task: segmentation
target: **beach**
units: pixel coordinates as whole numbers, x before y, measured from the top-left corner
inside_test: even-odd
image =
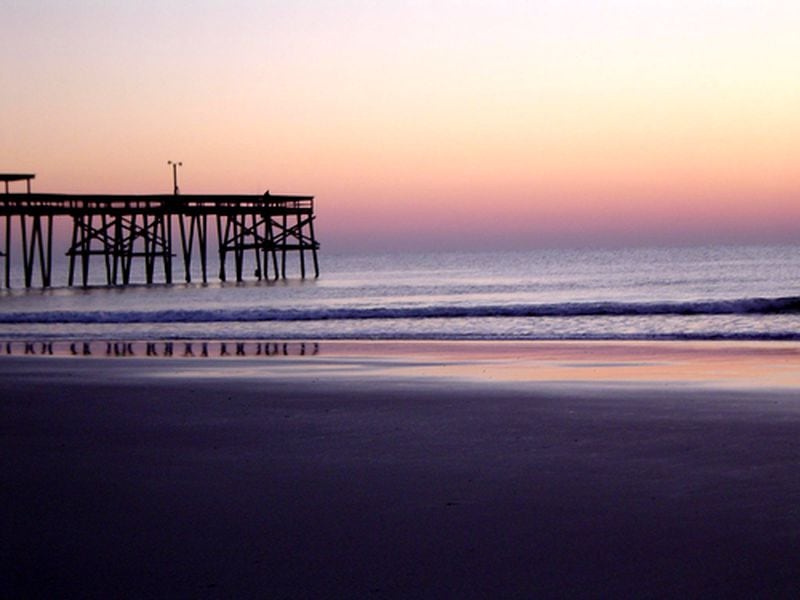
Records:
[[[133,356],[0,356],[2,475],[2,597],[373,597],[380,598],[790,596],[800,581],[800,477],[796,471],[800,425],[800,347],[797,343],[671,342],[322,342],[275,353],[197,357]]]

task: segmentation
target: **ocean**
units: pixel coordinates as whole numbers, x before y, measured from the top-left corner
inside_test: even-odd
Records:
[[[624,249],[620,250],[542,250],[519,252],[476,252],[334,255],[321,252],[321,278],[272,281],[219,282],[120,287],[67,288],[64,273],[55,273],[56,288],[44,289],[0,289],[0,341],[17,343],[174,340],[313,341],[337,339],[374,340],[800,340],[800,246],[731,246],[725,247]]]

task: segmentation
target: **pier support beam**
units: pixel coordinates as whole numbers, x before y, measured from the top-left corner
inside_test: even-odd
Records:
[[[11,266],[10,262],[11,258],[11,222],[12,216],[9,214],[3,216],[4,223],[3,226],[4,235],[3,250],[1,251],[4,262],[4,283],[6,288],[10,288],[10,276]]]
[[[161,258],[165,282],[169,285],[172,281],[172,230],[169,216],[163,213],[157,214],[151,214],[145,212],[120,215],[117,221],[116,244],[119,253],[122,266],[123,284],[128,285],[130,281],[133,262],[135,258],[144,258],[145,282],[152,285],[155,281],[155,271],[157,260]]]
[[[162,258],[165,283],[171,283],[172,275],[171,228],[168,215],[128,214],[109,215],[87,213],[74,216],[71,246],[66,250],[70,260],[69,265],[68,285],[74,285],[75,267],[75,259],[80,259],[82,286],[87,287],[89,282],[90,260],[92,256],[103,256],[106,274],[107,285],[118,285],[120,274],[123,286],[130,284],[134,258],[143,258],[146,284],[154,284],[157,259]],[[95,225],[95,219],[100,220],[99,224]]]
[[[237,283],[243,281],[246,252],[249,250],[253,251],[254,271],[257,278],[261,279],[266,277],[267,265],[265,260],[262,261],[263,250],[265,246],[267,233],[265,233],[266,221],[263,216],[255,214],[227,214],[218,216],[218,236],[220,255],[220,278],[225,281],[227,254],[232,253],[234,257],[234,265]]]
[[[185,280],[187,283],[191,282],[192,263],[194,250],[194,243],[196,237],[199,254],[202,282],[207,284],[207,216],[204,214],[177,215],[181,239],[181,245],[184,262],[184,268]]]
[[[51,283],[52,261],[52,236],[53,216],[35,213],[31,215],[19,214],[21,236],[24,276],[25,287],[32,287],[36,267],[38,262],[41,287],[49,287]],[[30,236],[28,229],[30,225]]]
[[[107,285],[113,285],[117,283],[118,262],[119,256],[116,237],[117,223],[116,219],[105,214],[96,215],[92,213],[80,213],[73,216],[73,229],[70,246],[66,253],[69,259],[68,286],[74,285],[76,259],[80,259],[81,275],[81,285],[87,288],[89,280],[90,259],[91,255],[100,255],[104,257]],[[100,223],[95,227],[95,217]]]
[[[0,214],[4,219],[4,240],[0,247],[0,258],[4,258],[4,283],[6,288],[11,288],[11,248],[12,216],[19,216],[21,221],[21,229],[25,228],[25,215],[32,214],[41,217],[41,213],[28,213],[34,207],[22,196],[23,200],[16,200],[10,193],[10,183],[15,182],[25,181],[27,195],[31,195],[31,180],[35,178],[35,174],[3,173],[0,178],[4,185],[5,198],[0,198]],[[41,266],[42,285],[46,287],[50,285],[52,236],[52,213],[45,213],[47,217],[47,245],[46,250],[41,249],[41,222],[37,227],[39,239],[32,239],[33,247],[40,246],[40,256],[48,256]],[[31,278],[27,274],[32,271],[27,258],[23,261],[26,278],[26,287],[30,287]],[[27,239],[23,244],[23,254],[27,255]]]
[[[287,214],[282,215],[281,220],[271,219],[273,247],[281,250],[281,276],[286,279],[287,263],[287,256],[289,252],[297,252],[299,260],[301,277],[305,278],[306,270],[305,252],[310,251],[312,255],[315,277],[319,277],[319,264],[317,252],[320,246],[315,238],[313,225],[314,215],[310,213],[302,213],[298,212],[291,215]],[[290,224],[289,216],[295,216],[295,224]]]

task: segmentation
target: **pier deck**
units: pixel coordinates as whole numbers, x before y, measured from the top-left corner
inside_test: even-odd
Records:
[[[0,234],[5,237],[0,243],[0,257],[4,262],[4,286],[11,287],[13,237],[18,238],[25,287],[33,287],[36,280],[43,288],[52,285],[53,228],[55,219],[71,220],[72,234],[66,252],[69,262],[68,286],[75,285],[77,274],[81,285],[88,286],[91,257],[101,258],[107,285],[129,285],[134,260],[144,260],[145,283],[155,283],[158,263],[165,283],[173,283],[173,262],[182,263],[184,280],[190,283],[192,276],[192,262],[198,259],[202,281],[208,281],[209,232],[215,230],[220,280],[226,280],[228,257],[232,257],[235,279],[242,282],[246,252],[251,254],[257,279],[287,277],[287,255],[294,252],[298,255],[301,277],[306,277],[306,252],[310,252],[314,275],[319,277],[318,244],[314,234],[314,201],[313,196],[265,195],[100,195],[8,192],[8,181],[27,181],[29,191],[31,175],[0,176],[6,184],[6,194],[0,194]],[[216,225],[209,228],[209,219]]]

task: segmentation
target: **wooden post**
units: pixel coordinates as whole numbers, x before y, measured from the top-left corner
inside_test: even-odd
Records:
[[[277,251],[273,226],[274,222],[271,216],[270,216],[267,223],[268,231],[268,238],[270,241],[270,250],[272,257],[274,279],[278,280],[280,276],[278,262]]]
[[[132,213],[127,224],[121,219],[118,241],[122,265],[123,285],[128,285],[130,282],[130,277],[134,247],[134,237],[137,226],[137,217],[135,213]]]
[[[254,212],[251,216],[251,220],[252,226],[251,231],[254,241],[253,246],[256,264],[256,271],[257,279],[260,280],[266,275],[262,272],[261,248],[263,247],[263,240],[259,234],[258,229],[259,222],[258,221],[258,216]]]
[[[172,215],[168,212],[163,218],[166,222],[162,221],[162,234],[164,233],[163,229],[164,223],[166,226],[166,230],[164,242],[164,264],[166,283],[171,285],[172,281]]]
[[[111,265],[113,249],[113,246],[108,244],[108,214],[104,212],[101,215],[101,229],[99,233],[101,242],[106,276],[106,281],[110,286],[112,279],[112,272]]]
[[[5,217],[5,284],[6,288],[10,288],[10,262],[11,258],[10,254],[11,252],[11,224],[12,216],[9,212]],[[7,192],[8,182],[6,182],[6,190]]]
[[[194,215],[189,215],[189,233],[187,239],[186,228],[183,215],[178,215],[179,227],[181,238],[181,243],[184,261],[185,281],[190,284],[191,280],[191,261],[192,245],[194,233]]]
[[[297,218],[297,233],[298,245],[300,254],[300,258],[301,276],[304,279],[306,275],[305,262],[305,246],[303,232],[303,226],[302,216],[298,211]]]
[[[49,287],[51,285],[52,265],[53,228],[53,214],[47,214],[47,253],[46,262],[47,266],[46,273],[46,280],[45,285]]]
[[[87,219],[84,223],[81,233],[81,254],[82,276],[82,287],[88,287],[88,279],[91,243],[91,231],[93,223],[93,216],[91,213],[86,215]]]
[[[201,220],[198,224],[198,241],[200,249],[200,253],[202,277],[203,283],[207,283],[207,216],[203,213]]]
[[[287,229],[287,216],[285,212],[282,216],[282,246],[281,269],[281,276],[284,280],[286,277],[286,267],[287,245],[288,232]]]
[[[149,221],[149,216],[146,212],[142,214],[143,225],[142,229],[144,241],[145,273],[147,285],[153,284],[154,266],[154,251],[151,232],[152,226]]]
[[[69,257],[68,286],[72,286],[74,281],[75,251],[77,241],[78,231],[80,227],[80,221],[83,217],[79,215],[73,215],[73,229],[70,248],[69,248],[67,253]]]
[[[123,279],[124,277],[124,265],[122,251],[122,239],[123,215],[120,214],[116,216],[114,222],[113,243],[114,259],[112,265],[112,278],[114,285],[117,285],[119,278],[119,269],[121,264],[123,271]]]
[[[236,276],[236,281],[240,283],[243,279],[243,266],[244,250],[243,246],[244,242],[244,229],[243,225],[239,220],[237,216],[233,216],[228,219],[229,223],[233,221],[233,233],[234,253]]]
[[[223,234],[222,227],[222,218],[220,213],[216,213],[218,245],[219,261],[219,277],[222,282],[226,281],[225,263],[226,259],[226,242],[228,226],[226,218],[226,230]]]
[[[318,246],[315,238],[313,222],[314,222],[314,217],[312,212],[309,218],[309,229],[313,261],[315,276],[315,278],[319,278]]]
[[[25,287],[31,287],[31,277],[28,245],[26,216],[24,213],[20,215],[22,240],[23,260]]]

